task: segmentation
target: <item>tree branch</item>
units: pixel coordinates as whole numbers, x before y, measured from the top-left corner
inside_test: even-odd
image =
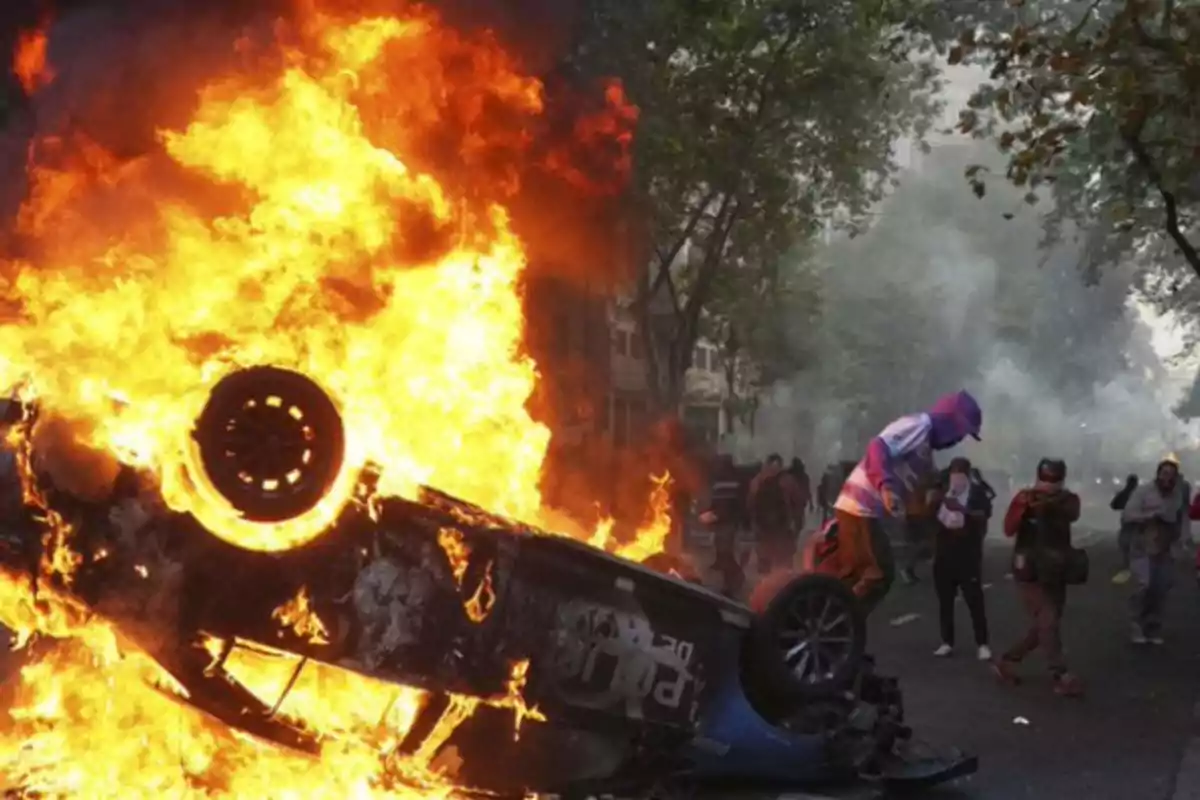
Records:
[[[1140,130],[1124,133],[1124,139],[1135,159],[1159,193],[1163,200],[1165,215],[1165,229],[1197,276],[1200,276],[1200,253],[1180,228],[1178,203],[1174,193],[1167,189],[1162,175],[1140,139]]]
[[[656,254],[661,264],[668,265],[672,264],[695,230],[710,205],[718,193],[718,189],[711,189],[696,206],[689,216],[688,222],[668,252],[664,252],[656,248]],[[651,291],[656,291],[660,286],[654,286]]]

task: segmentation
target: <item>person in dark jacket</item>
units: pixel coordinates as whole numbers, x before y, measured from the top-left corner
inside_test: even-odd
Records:
[[[714,537],[714,559],[713,568],[720,576],[722,593],[730,597],[738,597],[745,582],[744,570],[736,552],[737,531],[746,523],[743,507],[741,480],[736,466],[731,456],[723,455],[718,458],[710,483],[708,506],[701,515],[701,521],[712,528]]]
[[[1132,494],[1122,512],[1122,522],[1131,526],[1130,549],[1130,567],[1135,587],[1130,600],[1132,623],[1131,641],[1135,644],[1163,645],[1162,632],[1163,611],[1174,573],[1172,550],[1181,537],[1183,521],[1187,514],[1186,493],[1181,481],[1178,464],[1171,460],[1165,460],[1157,467],[1155,480],[1138,487]]]
[[[1117,540],[1121,559],[1121,568],[1113,577],[1112,582],[1119,585],[1127,583],[1131,577],[1130,566],[1130,545],[1133,527],[1124,521],[1120,521]],[[1110,509],[1121,513],[1127,505],[1130,497],[1139,485],[1138,475],[1130,474],[1127,478],[1124,486],[1116,492],[1110,502]]]
[[[764,575],[777,568],[794,566],[798,535],[797,522],[802,516],[800,493],[791,474],[783,469],[782,456],[772,453],[766,460],[762,470],[751,483],[748,499],[748,507],[755,535],[758,572]]]
[[[939,604],[940,628],[942,643],[933,655],[940,657],[952,656],[955,646],[955,601],[960,592],[970,614],[979,660],[991,661],[982,579],[983,542],[986,535],[988,521],[992,514],[992,499],[983,483],[972,480],[972,468],[969,459],[959,457],[952,460],[944,480],[936,491],[933,504],[935,511],[935,531],[933,577]]]
[[[1033,486],[1019,491],[1013,498],[1004,518],[1004,535],[1014,539],[1013,578],[1029,619],[1029,626],[1025,635],[992,665],[998,679],[1009,684],[1019,683],[1016,666],[1039,646],[1045,653],[1056,693],[1068,697],[1077,697],[1083,694],[1082,683],[1067,668],[1062,647],[1061,628],[1066,596],[1066,583],[1048,575],[1039,575],[1032,567],[1037,560],[1033,554],[1038,550],[1065,552],[1071,547],[1071,525],[1079,519],[1081,507],[1079,496],[1065,488],[1066,464],[1060,459],[1042,459],[1038,466],[1036,482]]]
[[[997,496],[997,492],[983,476],[981,472],[978,468],[972,466],[970,469],[970,479],[973,484],[978,486],[983,490],[987,497],[989,502],[993,502]]]
[[[796,528],[798,532],[804,529],[806,513],[815,509],[811,481],[803,461],[798,457],[793,457],[788,470],[797,493],[797,511]]]

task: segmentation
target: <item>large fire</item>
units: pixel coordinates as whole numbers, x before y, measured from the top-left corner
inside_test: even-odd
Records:
[[[160,132],[159,151],[130,163],[83,138],[46,137],[31,148],[30,193],[17,222],[27,256],[0,264],[0,292],[8,311],[0,323],[0,381],[35,395],[44,414],[64,421],[75,439],[157,475],[167,505],[193,514],[213,532],[247,549],[280,550],[302,544],[326,528],[351,498],[360,469],[369,463],[380,470],[379,492],[411,497],[425,483],[507,515],[535,522],[547,519],[537,487],[551,432],[525,410],[538,378],[534,363],[522,353],[523,318],[519,285],[526,259],[501,201],[507,186],[493,186],[466,200],[405,155],[452,114],[468,131],[460,156],[468,169],[491,133],[470,115],[496,103],[531,119],[541,111],[542,91],[493,41],[459,35],[425,12],[348,20],[321,14],[310,1],[300,23],[281,33],[276,52],[205,87],[189,126]],[[25,639],[35,632],[70,639],[30,661],[13,690],[10,726],[0,733],[0,782],[45,796],[439,797],[453,792],[428,746],[403,765],[386,758],[423,704],[422,693],[310,666],[278,712],[324,735],[320,759],[304,759],[229,731],[177,701],[178,687],[112,629],[66,598],[44,591],[34,603],[28,583],[6,574],[0,582],[0,620]],[[314,510],[291,522],[248,523],[197,478],[189,432],[212,384],[233,368],[274,364],[312,376],[336,398],[346,426],[346,463],[333,490]],[[618,546],[601,526],[591,541],[632,557],[659,550],[668,525],[665,480],[658,485],[638,541]],[[24,38],[15,67],[27,90],[43,85],[49,76],[44,33]],[[274,697],[292,667],[252,658],[229,668]],[[494,699],[520,717],[534,715],[519,702],[525,665],[515,664],[510,697]],[[443,719],[442,738],[480,702],[461,699]],[[302,618],[302,597],[280,616],[320,631],[320,620]]]

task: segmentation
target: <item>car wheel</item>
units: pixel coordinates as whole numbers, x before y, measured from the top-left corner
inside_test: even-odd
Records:
[[[259,366],[234,371],[216,382],[191,434],[198,448],[201,466],[215,490],[249,521],[270,523],[287,521],[308,512],[322,500],[341,472],[345,454],[345,434],[339,410],[327,392],[304,374],[269,366]]]
[[[746,654],[748,678],[754,682],[754,694],[784,713],[797,703],[825,697],[844,690],[852,683],[862,667],[866,634],[864,613],[856,596],[841,580],[825,575],[801,575],[786,571],[766,577],[752,593],[750,604],[755,616],[749,635]]]

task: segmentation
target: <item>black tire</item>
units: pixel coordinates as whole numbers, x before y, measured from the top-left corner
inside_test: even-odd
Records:
[[[750,604],[755,616],[747,642],[744,675],[753,685],[747,691],[782,715],[799,703],[830,696],[845,690],[852,684],[862,668],[866,639],[865,613],[857,598],[848,586],[834,577],[814,574],[803,575],[787,570],[767,576],[752,592]]]
[[[269,366],[259,366],[234,371],[216,382],[192,432],[201,466],[214,489],[248,520],[259,522],[279,522],[298,517],[315,507],[330,489],[342,468],[345,451],[345,436],[341,416],[335,403],[319,385],[301,373]]]

